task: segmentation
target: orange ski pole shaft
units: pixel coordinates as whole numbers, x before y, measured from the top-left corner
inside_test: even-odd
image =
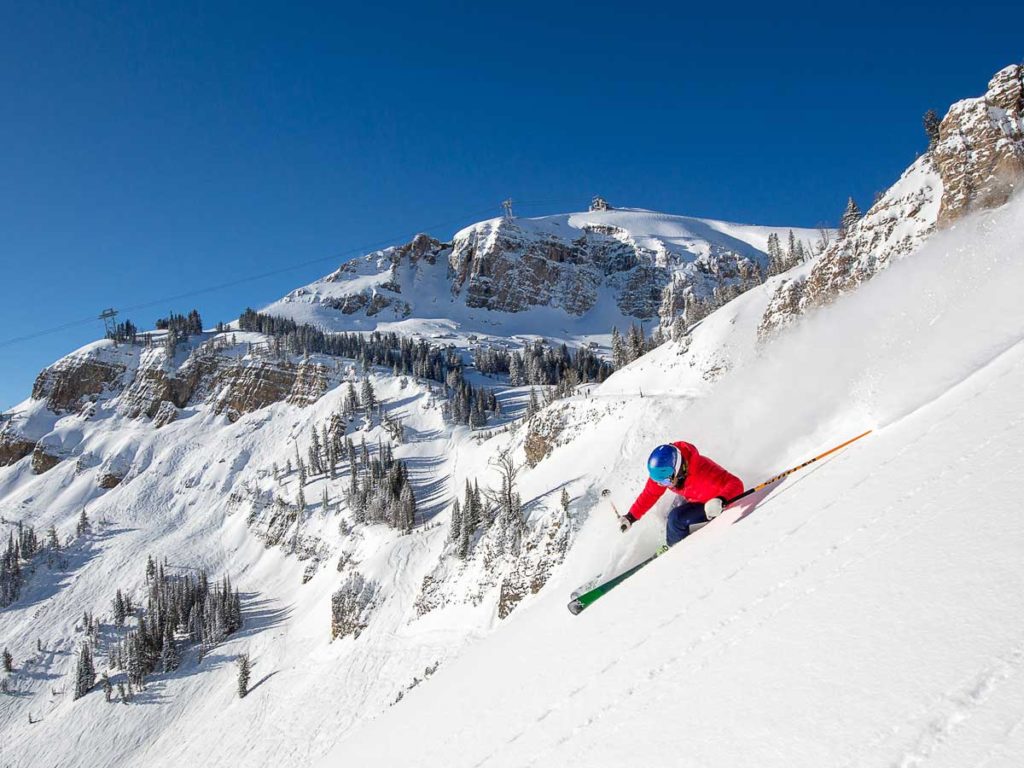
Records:
[[[790,475],[831,454],[836,452],[871,433],[874,430],[869,430],[816,456],[801,464],[785,471],[745,491],[739,495],[725,501],[724,506],[730,505],[741,499],[754,493]]]

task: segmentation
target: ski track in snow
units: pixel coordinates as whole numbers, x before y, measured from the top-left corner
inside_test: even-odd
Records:
[[[997,688],[1019,673],[1024,657],[1024,637],[1008,657],[994,660],[955,688],[943,693],[926,711],[942,710],[925,725],[914,748],[893,764],[899,768],[915,768],[923,764],[936,753],[975,712],[983,704],[989,699]]]

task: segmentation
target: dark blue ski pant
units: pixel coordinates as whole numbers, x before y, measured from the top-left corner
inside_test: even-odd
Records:
[[[700,503],[681,501],[672,508],[668,514],[666,530],[666,542],[669,546],[673,546],[687,536],[691,525],[708,522],[704,509],[704,505]]]

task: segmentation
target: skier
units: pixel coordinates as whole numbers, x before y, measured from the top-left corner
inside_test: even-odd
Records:
[[[681,497],[669,512],[666,530],[666,544],[672,546],[687,536],[691,525],[707,522],[721,514],[725,500],[740,495],[744,489],[742,481],[707,457],[701,455],[693,444],[681,441],[659,446],[651,453],[647,463],[649,477],[644,488],[626,514],[619,517],[620,530],[624,533],[658,501],[667,489]]]

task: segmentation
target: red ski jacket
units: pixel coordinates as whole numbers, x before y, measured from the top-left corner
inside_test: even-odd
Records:
[[[634,519],[639,519],[654,506],[666,490],[670,490],[690,502],[703,503],[715,497],[729,499],[742,493],[744,489],[742,481],[705,456],[700,455],[695,445],[680,441],[671,444],[680,450],[688,468],[685,481],[681,488],[662,486],[649,478],[643,490],[630,508],[629,513]]]

